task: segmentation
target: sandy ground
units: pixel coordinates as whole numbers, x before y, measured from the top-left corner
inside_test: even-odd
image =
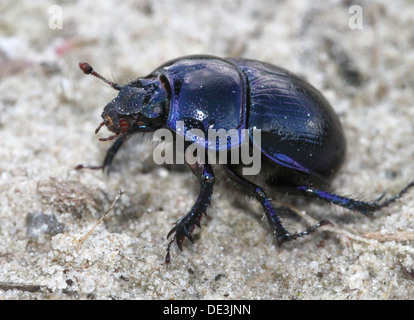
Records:
[[[195,244],[185,241],[183,254],[173,245],[171,265],[163,265],[167,241],[165,237],[174,222],[192,206],[198,191],[196,179],[189,173],[157,166],[152,162],[151,148],[137,139],[130,141],[117,158],[109,178],[99,171],[74,171],[78,163],[100,164],[110,143],[99,142],[97,138],[109,135],[105,129],[95,136],[103,106],[117,94],[101,81],[83,75],[76,65],[80,61],[88,61],[102,74],[122,84],[147,74],[166,61],[183,55],[200,53],[256,59],[279,65],[304,77],[323,92],[340,116],[348,142],[347,162],[333,183],[333,189],[345,195],[372,200],[387,190],[391,196],[414,178],[414,118],[413,97],[414,39],[413,35],[414,11],[411,1],[360,1],[363,29],[353,29],[351,1],[214,1],[105,1],[101,3],[85,1],[20,1],[2,0],[0,4],[0,246],[0,299],[381,299],[414,299],[413,275],[414,263],[414,191],[400,201],[369,218],[319,203],[294,202],[308,220],[329,219],[335,226],[318,230],[313,235],[280,248],[272,240],[257,202],[234,195],[224,182],[216,188],[212,206],[195,235]],[[114,209],[77,250],[78,243],[110,206],[120,188],[126,191]],[[303,230],[307,224],[293,215],[285,219],[290,230]]]

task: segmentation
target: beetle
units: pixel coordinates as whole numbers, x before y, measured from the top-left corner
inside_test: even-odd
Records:
[[[99,74],[87,63],[82,62],[78,65],[85,74],[90,74],[104,81],[120,93],[105,106],[102,115],[103,120],[96,129],[95,134],[104,126],[115,135],[100,140],[105,141],[116,140],[108,151],[101,166],[77,165],[77,169],[85,168],[109,170],[114,157],[124,142],[131,136],[141,132],[154,132],[162,127],[171,131],[176,139],[195,129],[204,134],[210,129],[234,130],[238,133],[247,129],[249,150],[260,149],[261,171],[253,177],[243,174],[244,165],[239,162],[222,164],[229,177],[255,197],[261,205],[276,240],[280,243],[300,238],[331,222],[323,220],[301,232],[291,234],[281,222],[278,213],[281,209],[274,206],[265,191],[265,187],[284,194],[314,198],[368,215],[396,201],[414,185],[414,181],[410,183],[397,194],[387,200],[383,200],[384,194],[375,201],[360,201],[327,191],[330,182],[344,162],[346,150],[344,132],[338,117],[329,103],[318,90],[301,78],[282,68],[263,62],[240,58],[222,58],[206,55],[195,55],[181,57],[167,62],[145,77],[139,78],[123,86],[108,80]],[[185,237],[193,243],[193,232],[196,226],[200,228],[200,219],[205,215],[212,196],[215,176],[212,164],[206,159],[187,164],[199,181],[200,190],[195,203],[188,213],[178,220],[168,234],[167,239],[174,235],[168,243],[165,262],[170,263],[170,248],[175,240],[180,250]],[[196,134],[192,141],[186,141],[185,150],[194,142],[203,150],[217,152],[221,151],[230,152],[225,143],[219,151],[216,142]],[[253,134],[260,128],[260,140]]]

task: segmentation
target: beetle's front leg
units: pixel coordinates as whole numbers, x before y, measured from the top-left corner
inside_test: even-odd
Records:
[[[77,170],[82,169],[88,169],[97,170],[101,169],[106,171],[108,175],[110,170],[110,169],[113,159],[125,140],[124,136],[119,136],[117,140],[115,142],[108,150],[104,159],[103,164],[99,166],[95,166],[84,164],[80,164],[74,168]]]
[[[170,241],[167,248],[167,252],[165,260],[165,264],[170,262],[170,248],[173,242],[176,241],[179,248],[182,250],[182,243],[186,236],[193,243],[192,233],[197,225],[200,229],[200,221],[202,216],[206,214],[206,209],[210,202],[215,180],[214,173],[211,166],[212,165],[195,163],[194,165],[188,165],[193,173],[198,178],[200,185],[200,191],[197,200],[189,212],[176,222],[176,225],[170,231],[167,236],[167,240],[172,234],[176,233]]]

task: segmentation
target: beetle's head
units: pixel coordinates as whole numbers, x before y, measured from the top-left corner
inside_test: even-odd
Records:
[[[104,124],[109,131],[116,134],[107,138],[100,138],[101,141],[113,140],[121,135],[127,136],[139,131],[153,131],[159,128],[163,125],[164,117],[167,101],[167,93],[161,81],[157,78],[146,78],[136,80],[125,86],[121,86],[104,78],[94,71],[90,65],[86,63],[79,63],[80,67],[85,74],[91,74],[99,78],[109,84],[115,89],[119,91],[118,96],[106,105],[102,114],[103,121],[98,127],[95,132],[96,134]]]

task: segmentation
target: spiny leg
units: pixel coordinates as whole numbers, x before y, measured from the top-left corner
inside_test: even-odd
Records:
[[[231,177],[253,193],[256,199],[259,201],[263,208],[268,222],[273,229],[275,237],[280,244],[284,243],[282,242],[293,240],[307,235],[312,232],[319,227],[327,224],[331,224],[328,220],[323,220],[303,231],[298,233],[292,234],[287,231],[283,226],[281,221],[274,207],[270,202],[269,199],[264,191],[261,187],[256,185],[245,179],[241,176],[235,172],[227,165],[226,168]]]
[[[167,246],[167,253],[165,259],[167,265],[170,261],[170,247],[175,240],[180,250],[182,250],[182,244],[186,236],[193,243],[192,233],[197,225],[200,229],[200,221],[202,216],[206,214],[206,209],[210,202],[215,180],[214,173],[210,164],[201,164],[197,163],[189,166],[193,173],[199,179],[200,187],[200,191],[197,200],[189,212],[176,222],[176,225],[169,232],[167,236],[167,240],[172,234],[176,233]]]
[[[119,150],[125,140],[124,136],[119,136],[117,140],[115,142],[108,150],[105,157],[102,165],[98,166],[89,165],[85,164],[80,164],[74,168],[77,170],[82,169],[88,169],[97,170],[101,169],[105,171],[108,175],[110,170],[111,164],[116,154]]]
[[[294,193],[298,193],[308,197],[315,198],[329,202],[333,204],[341,206],[345,208],[353,211],[357,211],[365,215],[368,215],[389,205],[396,201],[411,188],[414,187],[414,181],[403,188],[399,193],[392,197],[388,199],[381,201],[385,195],[385,193],[380,196],[377,200],[373,201],[361,201],[345,197],[332,193],[315,188],[307,186],[286,187],[282,187],[278,188],[279,190],[290,191]]]

